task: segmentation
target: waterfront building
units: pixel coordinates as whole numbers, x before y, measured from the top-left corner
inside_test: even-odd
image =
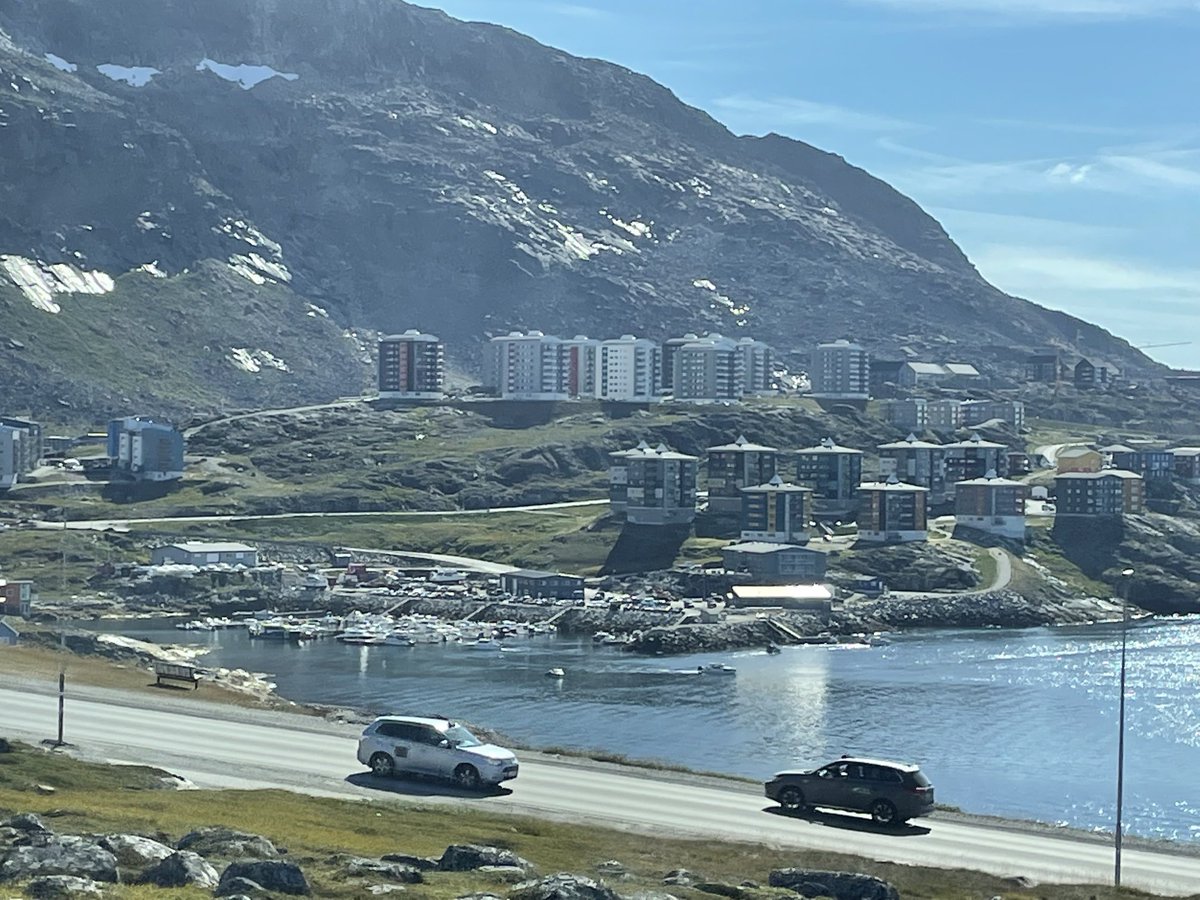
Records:
[[[968,439],[942,445],[944,460],[946,484],[952,488],[958,482],[984,477],[990,472],[1003,476],[1007,474],[1008,452],[1007,446],[1000,443],[984,440],[976,432]]]
[[[1070,472],[1057,475],[1055,479],[1055,494],[1056,518],[1069,517],[1117,517],[1144,512],[1144,481],[1141,475],[1129,471],[1114,469],[1106,469],[1098,472]]]
[[[614,462],[614,468],[623,468],[623,484],[612,484],[610,496],[624,507],[625,518],[630,524],[659,526],[691,523],[695,519],[696,507],[698,458],[673,451],[661,444],[653,449],[643,444],[634,449],[610,455]]]
[[[535,330],[524,333],[514,331],[506,335],[492,338],[485,349],[483,373],[485,386],[490,388],[502,399],[551,401],[568,399],[566,369],[563,363],[563,341]]]
[[[927,521],[926,502],[930,492],[924,487],[898,481],[893,477],[885,481],[861,483],[859,490],[862,497],[858,517],[858,540],[871,542],[904,542],[923,541],[927,539]]]
[[[22,454],[22,430],[8,426],[0,426],[0,490],[6,490],[16,484],[21,474],[20,462]]]
[[[880,474],[884,479],[893,475],[900,481],[925,488],[929,493],[928,502],[939,503],[946,498],[945,459],[943,445],[918,439],[911,433],[905,440],[878,445]]]
[[[857,449],[837,445],[832,438],[824,438],[819,445],[800,449],[797,453],[796,482],[813,490],[814,515],[821,518],[836,519],[850,518],[857,507],[859,497],[858,488],[862,480],[863,452]]]
[[[549,599],[583,599],[584,582],[582,577],[566,574],[538,570],[522,569],[500,575],[501,590],[510,597],[525,597]]]
[[[710,511],[719,514],[739,514],[742,509],[742,488],[767,483],[779,470],[779,448],[749,443],[744,436],[740,435],[732,444],[720,445],[707,448],[707,483]]]
[[[827,554],[794,544],[757,541],[743,541],[728,545],[721,550],[723,565],[727,571],[748,573],[757,581],[766,583],[787,584],[799,582],[818,582],[824,579],[826,571]]]
[[[870,369],[869,354],[861,345],[842,339],[819,345],[813,353],[809,374],[813,396],[825,399],[856,399],[865,400],[869,397]]]
[[[157,566],[170,564],[189,565],[201,568],[214,565],[243,566],[254,569],[258,564],[258,551],[253,547],[242,543],[232,542],[196,542],[175,543],[153,548],[151,556],[151,565]]]
[[[598,399],[625,402],[648,402],[657,398],[660,373],[660,351],[656,342],[626,334],[618,338],[600,342],[596,355],[595,395]]]
[[[116,474],[139,481],[164,481],[181,479],[184,473],[184,439],[180,431],[169,423],[161,423],[146,417],[126,417],[109,421],[107,432],[107,454],[112,469]]]
[[[600,341],[583,335],[577,335],[573,338],[562,340],[562,349],[566,392],[572,398],[594,398],[597,394],[596,380],[597,376]]]
[[[609,472],[610,500],[610,509],[613,514],[621,516],[625,514],[628,503],[628,469],[626,461],[631,454],[650,450],[649,445],[642,440],[635,449],[627,450],[613,451],[608,454],[610,462]]]
[[[741,489],[741,538],[746,541],[762,541],[780,543],[803,543],[809,540],[812,511],[812,489],[785,482],[778,474],[767,482]]]
[[[1110,467],[1134,472],[1149,480],[1169,479],[1174,473],[1174,454],[1171,450],[1135,448],[1120,444],[1116,444],[1100,448],[1099,452],[1103,455],[1106,463]]]
[[[995,472],[989,472],[985,476],[957,482],[955,486],[955,513],[957,524],[1006,538],[1024,540],[1026,524],[1025,513],[1025,503],[1030,488],[1026,484],[996,476]]]
[[[444,380],[444,345],[436,336],[411,329],[401,334],[382,336],[378,343],[378,390],[381,399],[439,399],[443,396]]]

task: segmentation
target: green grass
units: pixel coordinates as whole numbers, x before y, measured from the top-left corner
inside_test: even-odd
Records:
[[[845,854],[773,848],[753,841],[694,840],[658,833],[650,840],[642,833],[492,812],[480,807],[394,800],[384,795],[364,801],[320,799],[281,791],[157,791],[158,773],[141,767],[115,767],[77,762],[62,755],[17,745],[14,753],[0,754],[0,810],[38,812],[59,833],[137,832],[172,841],[201,825],[220,825],[267,836],[304,870],[317,897],[364,897],[369,881],[349,878],[341,872],[337,854],[372,857],[397,852],[436,857],[452,843],[474,843],[504,847],[531,861],[540,873],[571,872],[596,877],[595,866],[612,858],[624,864],[629,874],[614,885],[624,897],[643,891],[663,891],[662,878],[670,869],[685,868],[709,881],[735,885],[749,879],[762,886],[772,869],[792,866],[869,873],[893,883],[907,900],[994,897],[1016,900],[1048,897],[1077,900],[1139,896],[1101,886],[1040,885],[1033,889],[1015,888],[1012,881],[961,869],[946,870],[875,862]],[[409,886],[405,896],[446,900],[477,891],[507,892],[501,878],[484,872],[445,873],[427,872],[425,884]],[[161,891],[125,885],[107,887],[106,896],[118,899],[164,896]],[[696,889],[671,886],[670,891],[682,900],[700,900],[711,896]],[[792,892],[750,887],[747,898],[795,897]],[[181,899],[208,896],[208,892],[179,890],[170,894]],[[52,796],[37,794],[34,784],[48,784],[57,790]]]
[[[987,549],[979,548],[974,553],[974,565],[979,573],[979,586],[983,588],[992,585],[997,577],[998,563],[990,554]]]

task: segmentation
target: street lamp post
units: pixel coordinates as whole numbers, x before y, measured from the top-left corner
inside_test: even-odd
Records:
[[[1124,749],[1127,642],[1127,636],[1129,620],[1128,593],[1129,580],[1133,573],[1132,569],[1127,568],[1121,572],[1120,589],[1120,597],[1122,604],[1121,648],[1120,655],[1118,733],[1116,800],[1116,818],[1114,840],[1114,887],[1121,887],[1121,860],[1123,833],[1122,819],[1123,805]]]

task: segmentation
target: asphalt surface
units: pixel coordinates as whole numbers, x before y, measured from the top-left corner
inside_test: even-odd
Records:
[[[1111,883],[1113,863],[1111,841],[1069,837],[1014,825],[990,827],[935,816],[893,829],[879,829],[862,817],[824,813],[782,816],[755,785],[698,776],[645,771],[528,753],[521,754],[521,774],[507,789],[477,797],[434,782],[376,779],[355,760],[355,739],[361,726],[333,723],[313,717],[181,701],[171,690],[130,694],[71,686],[68,693],[65,736],[73,753],[85,758],[162,767],[204,788],[282,788],[318,795],[400,802],[414,799],[535,815],[550,819],[613,825],[659,834],[726,839],[854,854],[883,861],[978,870],[1001,876],[1023,876],[1039,882]],[[1186,895],[1200,887],[1200,857],[1160,850],[1134,849],[1127,845],[1123,855],[1123,884],[1166,895]],[[0,730],[8,737],[35,742],[55,736],[58,709],[51,683],[29,681],[0,689]]]

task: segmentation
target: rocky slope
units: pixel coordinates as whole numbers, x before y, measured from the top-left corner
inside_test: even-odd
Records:
[[[985,283],[937,222],[906,197],[836,156],[776,135],[740,138],[649,79],[610,63],[576,58],[505,29],[460,21],[394,0],[109,0],[3,0],[0,4],[0,195],[0,406],[38,411],[61,399],[90,411],[207,409],[293,395],[318,398],[356,392],[370,382],[370,331],[420,327],[440,333],[463,365],[474,366],[484,334],[520,326],[607,336],[632,329],[655,337],[703,329],[768,336],[781,350],[807,349],[814,340],[857,335],[879,352],[913,351],[1009,366],[1027,346],[1052,340],[1144,369],[1147,358],[1096,327],[1007,296]]]

